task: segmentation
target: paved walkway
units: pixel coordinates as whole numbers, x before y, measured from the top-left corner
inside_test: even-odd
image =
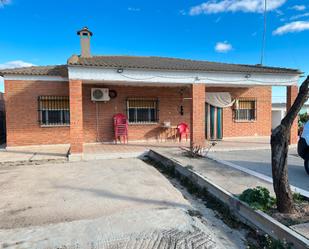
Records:
[[[132,158],[141,156],[150,149],[166,149],[189,148],[189,141],[178,142],[177,140],[168,140],[166,141],[149,141],[139,142],[129,141],[129,144],[98,143],[84,144],[84,151],[83,160],[117,159],[118,158]],[[6,150],[3,144],[0,148],[0,165],[5,163],[16,164],[23,164],[29,162],[34,163],[40,161],[56,161],[67,160],[67,156],[70,146],[71,145],[52,145],[30,146],[26,146],[7,148]],[[269,148],[269,138],[265,137],[253,137],[249,138],[227,138],[222,141],[217,142],[215,146],[211,146],[212,142],[206,140],[206,146],[212,151],[250,150],[255,149],[265,149]]]
[[[217,161],[207,158],[191,158],[187,156],[187,152],[185,150],[177,149],[167,151],[158,149],[156,151],[165,157],[173,159],[181,164],[186,167],[190,167],[191,168],[205,177],[215,184],[223,188],[229,192],[235,195],[239,195],[245,190],[249,188],[253,188],[258,186],[262,186],[267,188],[270,192],[272,196],[275,196],[273,189],[273,185],[269,181],[265,181],[252,175],[236,169],[232,167],[219,163]],[[291,227],[296,231],[303,235],[308,237],[308,232],[309,224],[302,224]],[[255,151],[249,152],[247,151],[243,154],[247,154],[260,155]],[[228,152],[220,152],[220,156],[225,154]],[[228,154],[234,155],[235,151],[233,152],[229,152]],[[307,182],[308,184],[308,177]]]
[[[186,141],[180,142],[169,141],[165,142],[130,142],[127,144],[115,144],[109,143],[103,144],[105,143],[84,144],[84,152],[83,159],[86,160],[111,159],[124,158],[129,158],[138,157],[149,151],[149,149],[154,149],[158,148],[163,149],[173,149],[181,147],[189,147],[189,142],[184,142]]]
[[[192,167],[193,169],[201,174],[216,184],[222,187],[228,191],[233,194],[238,195],[248,188],[252,188],[258,186],[263,186],[269,189],[273,194],[272,184],[265,181],[257,178],[241,171],[236,170],[228,166],[226,166],[213,160],[205,158],[192,158],[185,156],[187,153],[185,150],[177,149],[167,151],[158,149],[156,151],[165,156],[173,159],[188,167]]]
[[[271,165],[271,150],[255,150],[250,152],[243,150],[238,150],[236,151],[229,151],[221,152],[223,151],[210,152],[208,155],[209,157],[214,158],[220,161],[224,161],[230,163],[231,167],[232,165],[239,166],[245,170],[249,170],[253,172],[259,174],[267,180],[271,181],[272,174]],[[306,173],[304,168],[303,161],[300,157],[298,157],[295,149],[290,149],[289,153],[288,162],[288,168],[289,180],[290,184],[300,189],[295,191],[299,191],[306,190],[309,198],[309,177]]]
[[[244,150],[251,151],[249,150],[266,149],[270,149],[270,137],[241,137],[239,138],[225,138],[221,141],[215,141],[216,145],[210,149],[212,150],[210,151],[227,151]],[[209,145],[212,142],[208,142]]]
[[[69,149],[69,145],[42,145],[40,146],[22,146],[18,147],[6,148],[3,145],[0,149],[0,164],[8,163],[13,164],[23,163],[27,162],[46,161],[62,161],[67,159],[67,154]]]

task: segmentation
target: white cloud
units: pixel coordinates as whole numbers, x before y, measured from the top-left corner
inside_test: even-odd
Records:
[[[11,61],[1,64],[0,65],[0,69],[16,68],[20,67],[24,67],[35,66],[31,63],[20,60],[14,60],[16,61]]]
[[[140,8],[128,7],[128,11],[137,12],[141,11],[141,9]]]
[[[225,53],[231,50],[232,50],[232,45],[226,41],[222,42],[217,42],[215,46],[215,51],[221,53]]]
[[[307,30],[309,30],[309,22],[305,21],[296,21],[294,22],[288,23],[284,25],[279,27],[275,30],[273,31],[273,35],[282,35],[288,33],[292,33],[299,32]]]
[[[0,0],[0,8],[5,7],[3,6],[7,5],[11,3],[11,0]]]
[[[308,17],[309,16],[309,12],[307,12],[307,13],[295,15],[290,18],[290,20],[294,20],[299,19],[304,17]]]
[[[306,9],[306,6],[304,5],[295,5],[290,8],[298,11],[302,11]]]
[[[265,1],[263,0],[220,0],[222,1],[215,0],[211,0],[196,6],[193,6],[190,10],[190,15],[211,14],[213,14],[225,12],[235,12],[240,11],[242,12],[261,13],[264,11],[264,7]],[[287,0],[269,0],[268,3],[267,7],[268,11],[274,10],[282,6],[286,1]]]

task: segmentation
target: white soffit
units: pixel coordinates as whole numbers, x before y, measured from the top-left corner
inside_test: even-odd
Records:
[[[123,72],[117,72],[117,69],[112,69],[93,67],[80,67],[72,66],[68,68],[69,72],[69,79],[78,79],[88,81],[106,81],[111,83],[116,82],[137,83],[135,82],[148,83],[167,84],[188,84],[197,83],[213,85],[213,86],[220,85],[228,85],[233,86],[237,85],[246,86],[285,86],[296,85],[300,75],[279,74],[243,73],[212,72],[199,72],[177,71],[142,70],[132,69],[123,69]]]

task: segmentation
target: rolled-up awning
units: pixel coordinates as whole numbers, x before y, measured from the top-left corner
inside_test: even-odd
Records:
[[[234,100],[232,100],[231,94],[227,92],[206,92],[206,103],[207,103],[213,106],[223,108],[232,106],[234,104]]]

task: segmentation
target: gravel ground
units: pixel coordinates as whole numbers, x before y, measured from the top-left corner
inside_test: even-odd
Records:
[[[154,168],[137,159],[120,159],[116,160],[107,160],[58,164],[49,164],[38,166],[0,167],[0,184],[1,188],[0,205],[0,248],[110,248],[144,249],[153,248],[244,248],[243,237],[241,233],[226,227],[213,211],[200,206],[186,193],[182,193]],[[205,217],[201,218],[189,216],[188,210],[200,208]]]

